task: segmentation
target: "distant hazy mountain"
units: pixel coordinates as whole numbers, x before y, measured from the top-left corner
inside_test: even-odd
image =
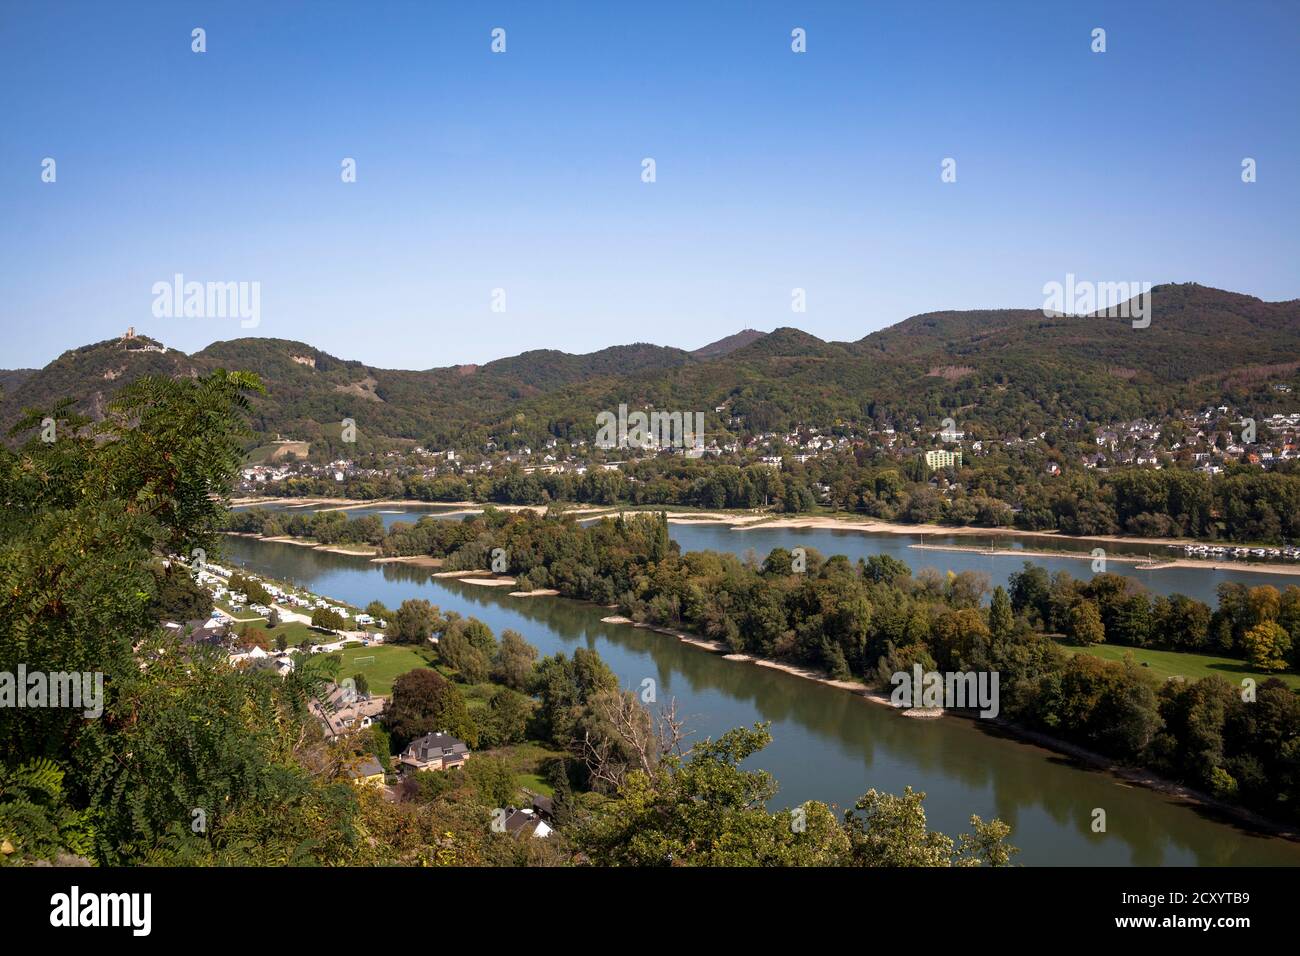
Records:
[[[383,440],[476,442],[493,435],[505,441],[539,442],[548,434],[591,438],[595,413],[624,403],[673,410],[706,410],[720,426],[713,409],[722,405],[750,431],[860,420],[937,422],[947,416],[998,433],[1033,434],[1081,417],[1093,420],[1153,415],[1187,404],[1279,396],[1268,384],[1296,380],[1300,362],[1300,301],[1266,303],[1257,298],[1190,284],[1158,286],[1152,293],[1153,317],[1149,328],[1134,329],[1129,319],[1099,316],[1047,318],[1038,310],[991,310],[921,314],[854,342],[826,342],[792,327],[766,334],[747,329],[692,352],[648,344],[617,346],[582,356],[542,349],[487,363],[416,371],[380,369],[329,355],[305,343],[266,337],[217,342],[189,357],[145,338],[106,341],[67,352],[42,370],[1,373],[0,419],[7,429],[23,407],[48,407],[62,396],[73,396],[84,411],[96,416],[122,383],[142,374],[183,375],[220,367],[253,371],[263,378],[268,394],[255,398],[253,426],[259,433],[330,442],[343,418],[354,418],[364,447]]]

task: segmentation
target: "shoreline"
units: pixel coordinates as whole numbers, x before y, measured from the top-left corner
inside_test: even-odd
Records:
[[[244,496],[230,499],[231,507],[240,507],[279,504],[295,507],[319,506],[325,505],[330,506],[328,510],[349,510],[355,508],[375,507],[386,505],[409,507],[461,507],[482,508],[481,504],[470,501],[426,501],[415,499],[367,499],[363,500],[324,496],[307,496],[287,497],[265,496]]]
[[[402,563],[417,566],[439,568],[443,565],[444,559],[426,555],[416,555],[414,556],[400,556],[376,557],[371,559],[371,563],[383,564],[390,563]]]
[[[1300,576],[1300,565],[1260,564],[1237,561],[1215,562],[1184,558],[1168,558],[1149,564],[1150,559],[1142,556],[1106,554],[1105,561],[1140,565],[1139,570],[1161,570],[1171,568],[1186,568],[1221,571],[1241,571],[1258,573]],[[922,550],[945,551],[988,555],[1002,557],[1016,557],[1063,558],[1077,560],[1093,560],[1093,555],[1087,552],[1055,551],[1028,549],[999,549],[991,550],[970,546],[914,543],[908,547]]]
[[[1221,822],[1268,836],[1300,844],[1300,830],[1262,816],[1252,810],[1222,801],[1217,798],[1143,768],[1125,766],[1104,755],[1075,744],[999,718],[985,719],[964,711],[926,708],[896,708],[885,693],[856,680],[837,680],[818,670],[742,653],[732,653],[722,642],[705,639],[666,627],[635,622],[621,615],[611,615],[601,619],[603,623],[624,624],[677,638],[681,642],[733,661],[755,664],[851,693],[871,703],[887,707],[905,718],[930,720],[949,715],[974,721],[1016,741],[1075,760],[1088,770],[1105,774],[1122,783],[1142,787],[1187,807],[1206,810],[1223,818]]]
[[[781,517],[769,512],[710,510],[680,510],[685,506],[633,508],[621,506],[596,506],[573,502],[556,502],[575,506],[566,509],[565,514],[589,517],[631,516],[663,512],[670,523],[726,524],[736,530],[793,529],[855,531],[868,534],[1018,537],[1081,543],[1090,542],[1159,547],[1223,543],[1215,540],[1184,537],[1139,537],[1119,534],[1086,536],[1066,535],[1056,531],[1033,531],[1005,527],[949,526],[931,523],[908,524],[846,513]],[[238,506],[279,503],[293,506],[330,505],[340,510],[384,505],[464,509],[462,513],[480,513],[488,507],[507,512],[531,511],[544,514],[551,505],[504,505],[469,501],[435,502],[405,499],[363,500],[321,497],[263,497],[232,498],[231,505]],[[1217,566],[1243,564],[1250,570],[1291,566],[1243,562],[1216,562]],[[1193,560],[1191,567],[1207,567],[1212,563]]]
[[[737,531],[767,528],[780,529],[855,530],[866,533],[921,534],[920,528],[940,528],[936,526],[890,525],[892,530],[882,531],[874,524],[867,526],[829,517],[785,520],[766,522],[752,516],[729,516],[713,513],[694,515],[678,512],[665,512],[667,521],[672,524],[725,524]],[[1104,560],[1134,565],[1140,570],[1163,570],[1173,568],[1265,574],[1300,577],[1300,564],[1285,564],[1268,562],[1214,561],[1172,556],[1153,560],[1150,556],[1107,554]],[[311,548],[332,553],[371,557],[377,563],[406,563],[439,568],[443,560],[427,556],[379,557],[378,547],[365,546],[371,550],[335,545],[324,545],[312,540],[285,536],[264,537],[251,532],[225,531],[230,535]],[[979,554],[997,557],[1028,558],[1059,558],[1073,560],[1094,560],[1091,552],[1021,548],[988,548],[973,545],[916,543],[907,546],[919,550]],[[1043,532],[994,531],[969,529],[940,529],[941,533],[965,532],[961,536],[991,533],[999,533],[1005,536],[1033,536],[1072,542],[1111,541],[1125,544],[1144,540],[1112,537],[1078,538]],[[482,514],[481,508],[451,512],[451,514]],[[534,510],[541,506],[512,506],[514,510]],[[654,513],[631,511],[611,513],[632,515]],[[1149,539],[1153,543],[1173,539]]]
[[[325,545],[310,539],[300,539],[289,536],[266,537],[250,532],[223,531],[228,535],[275,543],[280,543],[309,548],[313,550],[352,556],[372,558],[379,553],[376,547],[369,550],[362,550],[333,545]]]

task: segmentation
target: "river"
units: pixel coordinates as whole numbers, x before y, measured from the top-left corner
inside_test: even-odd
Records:
[[[770,720],[773,743],[746,764],[770,772],[781,786],[775,805],[788,807],[814,798],[846,808],[870,787],[900,793],[906,785],[925,792],[929,824],[953,835],[968,828],[968,816],[1000,817],[1012,827],[1011,842],[1022,850],[1016,861],[1030,865],[1300,865],[1300,844],[1252,834],[1156,793],[1120,783],[1108,775],[1082,769],[1059,755],[1005,736],[982,722],[950,717],[929,721],[909,719],[853,694],[750,663],[734,662],[651,631],[601,623],[604,608],[558,598],[512,598],[498,590],[432,578],[428,570],[255,539],[226,537],[226,556],[238,565],[356,605],[379,599],[392,608],[409,597],[424,597],[441,607],[480,618],[497,632],[513,627],[545,655],[584,646],[597,650],[627,688],[640,690],[646,677],[654,679],[659,702],[672,698],[697,738],[715,737],[730,728]],[[769,548],[779,538],[786,547],[800,544],[850,553],[852,545],[906,548],[903,539],[880,541],[891,536],[836,535],[837,550],[818,543],[827,532],[731,532],[721,526],[673,526],[673,536],[687,547]],[[984,558],[951,552],[928,552],[940,567]],[[1091,832],[1095,808],[1106,811],[1106,832]]]
[[[898,534],[829,529],[739,528],[719,522],[670,523],[670,536],[685,550],[720,550],[743,557],[751,553],[760,560],[776,547],[793,548],[799,546],[814,548],[824,555],[843,554],[854,560],[884,553],[908,564],[914,571],[927,567],[956,571],[970,570],[987,573],[992,585],[1006,585],[1010,574],[1021,570],[1026,559],[1053,572],[1063,570],[1080,579],[1093,577],[1091,550],[1102,547],[1108,557],[1104,570],[1134,579],[1152,593],[1167,596],[1176,592],[1217,607],[1216,588],[1225,581],[1255,586],[1270,584],[1280,589],[1300,582],[1300,577],[1257,571],[1216,568],[1211,560],[1202,567],[1145,567],[1140,563],[1115,558],[1150,558],[1155,563],[1183,557],[1182,551],[1155,544],[1134,545],[1096,539],[1065,539],[1060,541],[1030,536],[1013,535],[980,536],[941,534]],[[424,516],[461,520],[465,514],[462,506],[385,504],[374,506],[349,507],[344,513],[354,518],[378,514],[386,530],[398,521],[413,522]],[[1074,555],[1046,556],[1034,553],[1017,556],[947,548],[987,548],[992,543],[997,550],[1074,551]],[[256,506],[275,511],[312,511],[312,506],[286,506],[275,502]],[[1294,560],[1283,567],[1296,567]]]

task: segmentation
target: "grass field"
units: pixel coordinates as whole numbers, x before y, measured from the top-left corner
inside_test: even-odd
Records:
[[[339,678],[346,678],[358,673],[365,674],[371,693],[385,696],[391,695],[393,681],[401,675],[415,669],[427,666],[428,658],[412,646],[381,645],[368,647],[352,645],[331,656],[341,658],[343,663],[339,673]],[[359,666],[356,662],[358,658],[367,658],[373,656],[375,661]]]
[[[517,786],[545,796],[553,796],[553,788],[541,774],[544,765],[553,758],[569,756],[563,752],[550,749],[545,745],[531,740],[486,752],[505,761],[513,773]]]
[[[302,643],[309,635],[318,640],[328,640],[330,635],[312,629],[309,625],[299,622],[284,622],[278,627],[267,629],[264,624],[253,624],[249,625],[253,633],[264,635],[273,650],[276,645],[276,639],[280,636],[284,636],[288,646],[296,646]]]
[[[310,446],[308,442],[300,441],[281,441],[266,444],[258,447],[247,453],[245,457],[245,463],[251,465],[271,463],[292,454],[303,460],[308,456]]]
[[[1084,648],[1062,643],[1062,648],[1071,653],[1086,653],[1107,660],[1120,661],[1129,652],[1139,664],[1146,663],[1146,669],[1161,681],[1178,675],[1193,680],[1216,674],[1233,683],[1239,683],[1243,677],[1253,677],[1258,683],[1271,676],[1277,677],[1293,688],[1300,689],[1300,673],[1267,674],[1254,670],[1244,661],[1211,655],[1109,645],[1096,645]]]

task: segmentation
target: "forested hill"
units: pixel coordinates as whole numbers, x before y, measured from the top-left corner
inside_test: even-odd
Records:
[[[1205,403],[1249,406],[1278,399],[1270,384],[1295,381],[1300,364],[1300,301],[1273,302],[1187,283],[1155,288],[1151,326],[1135,330],[1127,317],[1046,317],[1039,310],[989,310],[922,314],[853,342],[826,342],[792,327],[765,334],[747,330],[692,352],[648,344],[617,346],[581,356],[542,349],[488,363],[412,371],[381,369],[335,357],[298,341],[249,337],[217,343],[189,356],[146,338],[106,341],[67,352],[41,371],[1,372],[0,419],[7,430],[24,407],[47,408],[66,395],[95,418],[122,383],[144,373],[186,375],[221,367],[257,372],[268,393],[255,399],[254,427],[261,433],[311,440],[347,417],[355,420],[365,443],[394,438],[437,444],[483,441],[489,434],[537,443],[547,434],[591,438],[596,412],[623,404],[708,413],[709,428],[760,431],[839,422],[938,423],[947,416],[991,434],[1027,435],[1077,419],[1101,421],[1148,416]],[[725,421],[714,412],[725,405]]]

